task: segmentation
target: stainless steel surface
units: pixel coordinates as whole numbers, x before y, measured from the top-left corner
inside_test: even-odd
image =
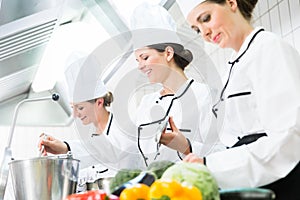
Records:
[[[16,160],[9,163],[9,166],[12,177],[12,181],[14,189],[15,196],[17,200],[61,200],[70,194],[75,193],[76,189],[79,169],[79,160],[74,159],[70,158],[61,158],[54,156],[56,157],[39,157],[31,159],[25,160]]]
[[[114,178],[112,177],[108,177],[104,178],[101,178],[97,180],[94,182],[90,183],[86,183],[86,188],[88,191],[91,190],[97,190],[101,189],[105,191],[106,193],[110,193],[109,185],[111,180]]]

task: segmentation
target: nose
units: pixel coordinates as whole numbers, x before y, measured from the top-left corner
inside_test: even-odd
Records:
[[[208,27],[202,26],[201,27],[200,31],[201,29],[201,35],[205,40],[209,41],[211,35],[211,31]]]
[[[138,69],[142,71],[145,67],[145,66],[144,62],[139,61],[138,64]]]
[[[74,117],[78,117],[79,114],[76,108],[73,108],[72,111],[73,111],[73,115]]]

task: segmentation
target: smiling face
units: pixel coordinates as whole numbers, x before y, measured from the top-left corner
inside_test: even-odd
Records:
[[[170,69],[168,66],[168,56],[166,52],[158,52],[157,50],[144,47],[146,48],[142,48],[135,51],[135,56],[138,63],[138,67],[140,71],[146,75],[151,83],[162,83],[166,80],[170,73]]]
[[[80,102],[82,103],[72,103],[71,106],[73,110],[73,116],[81,120],[83,125],[87,125],[91,123],[95,123],[97,121],[96,108],[96,103],[84,102]]]
[[[202,3],[197,6],[191,11],[187,17],[187,19],[192,28],[196,31],[208,42],[216,44],[222,48],[232,48],[238,51],[244,39],[242,28],[240,25],[245,21],[240,14],[238,10],[237,4],[235,0],[227,0],[225,4],[219,4],[206,2]]]

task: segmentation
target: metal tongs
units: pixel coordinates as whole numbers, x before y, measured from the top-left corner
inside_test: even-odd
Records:
[[[45,151],[45,147],[42,143],[42,146],[40,150],[39,149],[39,153],[38,157],[42,157],[43,155],[44,149]],[[43,138],[43,140],[46,140],[47,138],[47,134],[44,133]]]

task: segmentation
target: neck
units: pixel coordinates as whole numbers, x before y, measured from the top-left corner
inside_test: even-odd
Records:
[[[102,134],[106,127],[108,123],[109,118],[109,114],[111,114],[104,108],[98,113],[97,117],[97,121],[95,125],[96,129],[96,133],[98,134]]]
[[[249,22],[245,23],[242,23],[238,30],[241,33],[239,33],[234,46],[233,45],[233,49],[237,52],[238,52],[246,39],[249,34],[254,30],[253,26],[251,26]]]
[[[237,52],[239,52],[239,51],[241,48],[244,42],[248,36],[248,35],[255,29],[251,26],[248,27],[247,26],[245,30],[244,28],[243,34],[240,35],[239,39],[235,48],[233,49]]]
[[[177,69],[179,70],[172,70],[170,74],[166,80],[162,83],[163,85],[163,90],[161,91],[161,95],[172,94],[176,93],[178,90],[188,79],[184,73],[181,69]]]

